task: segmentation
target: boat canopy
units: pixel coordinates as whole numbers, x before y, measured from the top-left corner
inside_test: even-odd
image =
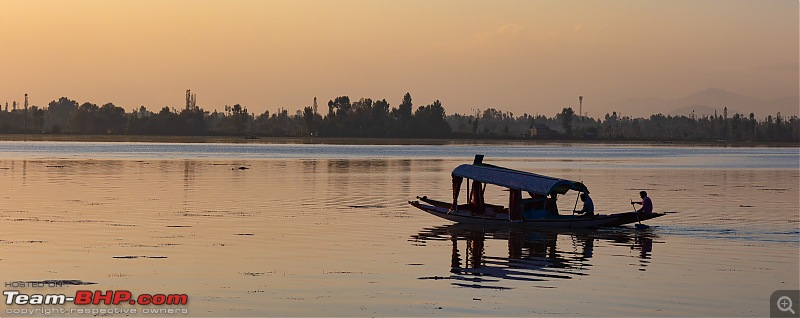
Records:
[[[569,190],[579,191],[585,193],[590,193],[585,185],[580,182],[557,178],[521,171],[500,167],[484,164],[462,164],[453,170],[452,175],[454,178],[461,177],[478,181],[483,183],[492,184],[514,190],[518,190],[543,195],[547,195],[551,193],[565,194]]]

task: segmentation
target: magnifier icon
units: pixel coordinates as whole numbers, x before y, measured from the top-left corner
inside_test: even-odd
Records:
[[[793,303],[791,298],[787,296],[783,296],[777,299],[777,307],[780,311],[785,312],[791,312],[791,314],[795,315],[796,313],[792,307]]]

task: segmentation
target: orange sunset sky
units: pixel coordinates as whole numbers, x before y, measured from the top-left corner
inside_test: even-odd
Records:
[[[238,103],[257,114],[283,107],[292,112],[310,104],[316,96],[322,105],[339,95],[385,99],[395,108],[405,93],[411,92],[416,107],[439,99],[450,115],[491,107],[515,113],[554,115],[567,105],[577,109],[577,95],[584,95],[584,112],[595,118],[613,110],[616,101],[638,98],[678,98],[710,88],[766,100],[799,95],[800,31],[798,1],[681,0],[673,1],[464,1],[338,1],[18,1],[0,0],[0,103],[22,102],[27,92],[31,104],[42,106],[61,96],[100,104],[111,102],[128,110],[144,105],[154,111],[166,105],[181,109],[186,88],[197,94],[197,105],[211,111]],[[647,113],[665,112],[669,109],[646,109]]]

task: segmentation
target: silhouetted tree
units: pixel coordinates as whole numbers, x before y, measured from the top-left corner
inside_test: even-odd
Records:
[[[451,133],[451,129],[445,120],[445,110],[438,99],[431,104],[425,106],[421,106],[416,110],[409,123],[410,135],[417,137],[427,137],[442,138],[446,137]]]
[[[573,136],[572,127],[572,120],[573,122],[575,112],[570,107],[566,107],[568,108],[563,108],[562,112],[556,116],[561,123],[567,136]]]
[[[78,103],[65,97],[62,97],[57,100],[51,101],[48,105],[47,113],[45,115],[45,125],[53,132],[69,131],[69,122],[72,116],[72,113],[76,111],[78,107]]]
[[[314,111],[313,107],[309,106],[308,106],[304,108],[303,114],[303,118],[304,126],[305,130],[309,135],[314,133],[313,127],[314,121]]]
[[[578,127],[573,126],[575,114],[569,106],[551,118],[541,115],[534,117],[527,114],[516,117],[511,113],[492,108],[469,115],[447,115],[440,101],[420,107],[412,114],[408,110],[411,105],[411,94],[406,92],[400,108],[391,108],[386,99],[361,98],[353,104],[348,96],[340,96],[328,102],[328,112],[325,117],[318,115],[310,105],[290,115],[283,107],[273,114],[267,111],[256,117],[240,104],[225,107],[225,111],[209,113],[198,107],[186,108],[179,112],[167,105],[154,114],[142,106],[130,113],[112,103],[106,103],[101,107],[90,102],[79,104],[65,97],[50,102],[47,108],[32,107],[0,112],[0,132],[13,133],[50,131],[54,133],[190,135],[218,134],[222,135],[255,134],[274,136],[306,136],[310,134],[333,137],[394,137],[521,138],[528,135],[531,124],[542,124],[565,131],[563,135],[549,135],[542,138],[560,138],[566,136],[573,138],[597,138],[603,140],[632,140],[655,141],[661,140],[706,141],[727,140],[736,141],[787,142],[797,143],[800,139],[800,119],[796,116],[787,117],[779,113],[770,115],[760,122],[752,112],[747,116],[737,113],[730,116],[726,109],[719,115],[698,117],[693,114],[689,116],[652,115],[647,118],[623,117],[614,112],[601,119],[584,118]]]
[[[41,132],[44,125],[45,115],[45,110],[40,108],[37,106],[32,106],[31,109],[32,118],[34,128],[38,131],[36,132]]]
[[[403,97],[402,101],[398,108],[398,117],[403,124],[409,121],[412,113],[413,106],[411,94],[407,92]]]

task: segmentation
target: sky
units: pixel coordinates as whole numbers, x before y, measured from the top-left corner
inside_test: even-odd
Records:
[[[711,87],[766,100],[800,95],[800,6],[796,0],[550,1],[546,0],[450,1],[381,0],[209,1],[44,1],[0,0],[0,103],[21,102],[28,93],[31,105],[43,106],[60,97],[98,104],[111,102],[130,111],[142,105],[153,111],[165,106],[183,108],[187,88],[197,95],[197,105],[211,111],[239,103],[255,114],[286,108],[292,113],[319,100],[320,108],[336,97],[385,99],[396,108],[407,91],[413,96],[414,108],[440,100],[448,113],[470,114],[490,107],[520,115],[524,113],[552,116],[565,107],[578,108],[578,95],[584,96],[582,111],[595,118],[613,110],[615,101],[639,98],[679,98]],[[653,108],[652,113],[669,111]]]

